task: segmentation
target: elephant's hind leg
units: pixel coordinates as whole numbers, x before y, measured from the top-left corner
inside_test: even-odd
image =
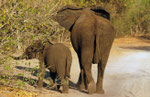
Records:
[[[69,91],[69,78],[64,78],[64,76],[60,76],[61,82],[61,84],[63,88],[62,93],[68,93]]]
[[[85,73],[83,71],[83,69],[81,69],[81,70],[78,81],[76,86],[80,91],[88,89],[87,88],[86,84],[86,80]]]
[[[91,68],[93,56],[93,48],[84,48],[83,50],[82,48],[81,59],[81,64],[83,68],[83,72],[85,73],[86,77],[88,92],[90,94],[91,94],[95,92],[96,92],[96,85],[92,77]]]
[[[52,89],[56,89],[57,91],[57,86],[56,88],[57,83],[55,81],[57,73],[53,72],[50,71],[50,79],[51,87]]]
[[[85,73],[83,71],[83,67],[81,65],[81,57],[82,56],[78,55],[80,64],[80,71],[81,69],[80,73],[77,84],[76,85],[77,89],[79,89],[81,91],[87,89],[86,80]]]
[[[103,67],[101,62],[99,63],[98,64],[98,73],[97,84],[96,93],[104,94],[103,86],[103,82],[104,70],[105,67]]]
[[[103,86],[103,82],[104,72],[108,59],[111,47],[112,43],[111,45],[111,41],[109,45],[110,46],[108,46],[104,48],[103,47],[102,53],[103,51],[101,58],[102,58],[98,64],[98,74],[97,83],[97,87],[96,92],[102,94],[104,94]],[[102,47],[102,46],[101,45],[101,47]]]
[[[97,87],[96,92],[102,94],[104,94],[103,85],[104,72],[106,65],[109,55],[109,50],[107,53],[103,54],[102,59],[98,64],[98,74],[97,83]]]
[[[69,78],[65,77],[65,68],[57,68],[58,72],[57,70],[58,76],[61,80],[61,84],[63,88],[62,93],[68,93],[69,91]],[[64,65],[59,65],[62,66]]]

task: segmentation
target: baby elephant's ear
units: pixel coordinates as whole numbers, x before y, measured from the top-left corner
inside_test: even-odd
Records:
[[[108,12],[103,8],[100,6],[95,6],[91,7],[91,10],[95,12],[95,14],[103,17],[108,19],[109,20],[110,20],[110,16],[109,12]]]

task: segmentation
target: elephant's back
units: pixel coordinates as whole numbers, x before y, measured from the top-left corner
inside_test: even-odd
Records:
[[[109,22],[111,21],[103,17],[95,15],[97,25],[96,23],[96,27],[97,31],[104,31],[106,32],[102,34],[115,34],[115,31],[113,26],[111,22]]]
[[[75,23],[73,29],[73,31],[74,29],[76,33],[83,33],[88,31],[86,30],[89,30],[93,29],[93,25],[95,24],[95,19],[93,18],[93,14],[89,11],[85,12],[83,12]],[[77,30],[79,31],[76,31]]]
[[[54,57],[55,55],[58,59],[59,55],[60,57],[64,57],[68,54],[67,53],[71,52],[69,51],[69,47],[68,49],[65,45],[58,43],[56,44],[55,44],[49,47],[46,52],[47,52],[47,55],[50,55]]]
[[[51,63],[56,63],[65,61],[66,58],[69,54],[70,56],[71,51],[70,53],[69,47],[68,49],[65,45],[58,43],[56,44],[55,44],[49,47],[46,51],[45,56],[48,62],[49,61]]]
[[[112,24],[108,19],[101,17],[97,17],[97,21],[98,19],[96,29],[97,29],[96,32],[98,36],[99,34],[100,39],[100,43],[104,42],[102,43],[105,44],[106,48],[108,48],[106,47],[112,45],[112,41],[114,40],[115,36],[115,30]]]
[[[76,51],[77,49],[77,52],[79,48],[78,47],[80,44],[81,46],[83,41],[89,42],[87,41],[91,42],[91,40],[94,40],[94,32],[93,34],[95,27],[95,20],[92,15],[90,11],[86,12],[83,12],[75,23],[72,29],[71,37],[72,43]]]
[[[50,70],[53,72],[57,72],[57,71],[59,68],[60,66],[63,70],[65,68],[63,68],[66,64],[66,60],[69,52],[72,53],[68,50],[70,49],[68,48],[62,44],[56,43],[58,44],[55,44],[51,46],[49,46],[45,52],[44,60],[46,64],[47,67],[50,67]]]
[[[104,59],[102,60],[107,62],[108,58],[107,57],[109,56],[110,50],[112,46],[113,41],[115,37],[115,30],[113,26],[109,20],[105,18],[101,17],[97,17],[97,24],[96,29],[97,29],[95,33],[98,35],[99,39],[98,43],[99,41],[99,49],[101,54],[102,52],[102,56],[99,56],[99,59]]]

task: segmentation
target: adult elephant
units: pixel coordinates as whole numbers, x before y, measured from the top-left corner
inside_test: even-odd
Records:
[[[104,72],[109,55],[110,51],[115,35],[114,27],[113,26],[110,22],[110,17],[109,13],[102,8],[98,6],[89,8],[80,8],[70,5],[66,5],[57,12],[57,20],[61,26],[65,27],[67,29],[71,32],[71,40],[73,47],[77,54],[79,59],[80,67],[81,70],[77,85],[77,86],[80,90],[84,89],[88,89],[88,93],[90,94],[95,92],[103,94],[104,93],[103,86],[103,80]],[[91,71],[92,63],[97,63],[98,65],[98,74],[97,83],[96,85],[92,77]]]

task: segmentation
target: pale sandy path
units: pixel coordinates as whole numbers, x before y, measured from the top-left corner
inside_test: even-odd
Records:
[[[104,88],[106,92],[106,95],[110,97],[150,97],[150,91],[149,93],[150,87],[150,51],[136,50],[124,49],[120,49],[120,51],[118,47],[118,54],[116,54],[112,52],[109,59],[105,72],[104,84]],[[114,47],[112,50],[115,49]]]
[[[122,48],[114,46],[113,47],[110,54],[110,55],[105,72],[104,81],[104,83],[105,95],[91,95],[88,97],[150,97],[150,91],[149,93],[150,87],[150,51],[145,50],[127,49]],[[77,56],[72,56],[74,57],[73,60],[71,76],[71,81],[76,82],[79,74],[79,68],[78,61],[76,57]],[[93,76],[95,81],[97,80],[97,64],[93,64],[92,69]],[[76,96],[78,92],[74,92],[73,90],[70,90],[71,93],[67,96],[71,97],[73,95],[76,97]],[[87,95],[85,94],[80,97],[87,97]],[[75,55],[74,52],[73,51],[73,55]]]
[[[70,90],[70,92],[68,95],[68,97],[77,97],[78,94],[79,96],[80,97],[150,97],[150,40],[144,37],[140,37],[138,38],[128,38],[116,39],[111,50],[110,56],[105,70],[104,83],[104,85],[105,95],[96,95],[98,94],[91,95],[83,94],[80,92],[75,92],[75,90]],[[76,54],[72,49],[73,61],[71,72],[71,81],[75,82],[76,83],[78,79],[79,71],[78,59],[77,58]],[[92,72],[94,80],[96,81],[97,79],[97,64],[93,64],[92,68]]]

